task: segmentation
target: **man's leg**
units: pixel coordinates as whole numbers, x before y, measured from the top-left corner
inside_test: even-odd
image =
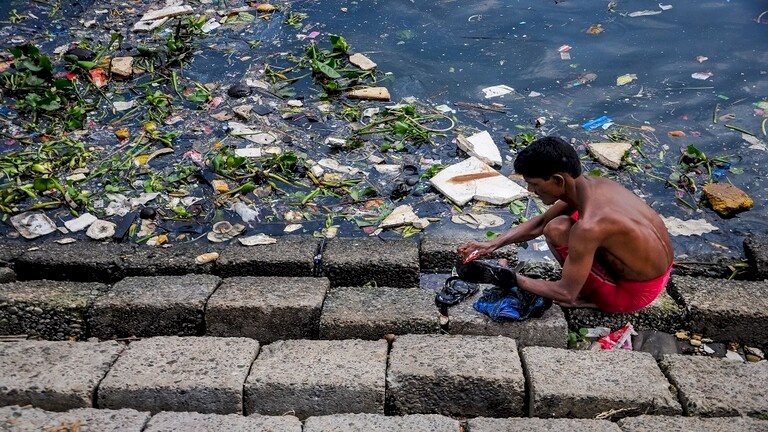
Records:
[[[557,250],[559,248],[568,246],[568,241],[570,234],[570,232],[575,222],[570,216],[562,215],[551,220],[544,228],[543,232],[547,243],[553,255],[558,261],[562,265],[565,259]]]

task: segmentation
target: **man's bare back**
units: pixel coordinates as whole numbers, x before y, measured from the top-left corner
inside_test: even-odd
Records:
[[[596,256],[598,260],[603,261],[608,269],[615,272],[616,277],[627,280],[640,281],[653,279],[666,271],[673,260],[673,248],[665,226],[658,214],[638,197],[614,181],[599,177],[585,177],[584,187],[577,196],[577,206],[582,209],[579,213],[579,220],[575,226],[584,225],[591,227],[590,233],[598,235],[601,239]]]
[[[656,212],[641,199],[619,184],[608,179],[583,175],[579,157],[571,145],[558,137],[546,137],[537,140],[521,151],[515,161],[515,171],[523,175],[530,192],[538,196],[549,209],[487,242],[469,242],[458,247],[457,251],[463,258],[472,253],[483,255],[505,245],[527,241],[543,235],[556,259],[562,264],[562,278],[556,281],[533,279],[518,274],[516,282],[523,289],[553,300],[566,307],[596,307],[609,312],[633,312],[650,304],[666,286],[672,268],[673,248],[665,225]]]

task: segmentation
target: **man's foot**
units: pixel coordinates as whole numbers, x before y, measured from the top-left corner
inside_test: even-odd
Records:
[[[581,299],[578,299],[573,302],[554,302],[559,306],[567,308],[576,308],[595,309],[599,309],[597,305],[591,302],[586,301]]]

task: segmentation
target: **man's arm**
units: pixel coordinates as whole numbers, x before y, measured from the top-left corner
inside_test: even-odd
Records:
[[[480,255],[484,255],[492,252],[497,249],[510,244],[531,240],[541,236],[547,223],[556,217],[567,212],[569,205],[562,201],[558,201],[548,208],[543,214],[538,215],[519,225],[501,234],[494,239],[486,242],[469,242],[458,247],[457,250],[462,257],[465,257],[475,250],[479,251]]]
[[[581,222],[572,228],[569,238],[569,253],[562,267],[562,278],[557,281],[549,281],[538,279],[533,279],[517,274],[517,283],[522,289],[567,305],[577,304],[577,300],[590,272],[596,252],[601,240],[598,232],[585,227],[580,226]]]

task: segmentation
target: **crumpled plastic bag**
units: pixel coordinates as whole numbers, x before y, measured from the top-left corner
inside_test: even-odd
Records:
[[[617,349],[633,350],[631,336],[636,334],[631,323],[628,323],[621,328],[612,332],[608,335],[601,338],[597,341],[602,351],[603,350],[610,350]]]

